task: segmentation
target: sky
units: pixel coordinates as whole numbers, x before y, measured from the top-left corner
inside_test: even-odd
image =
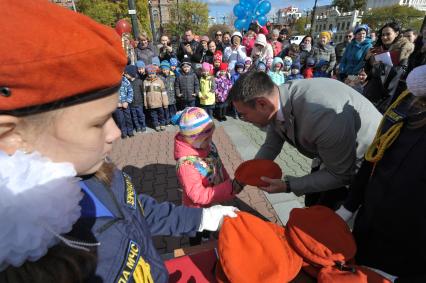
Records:
[[[216,17],[216,18],[225,16],[232,13],[233,7],[240,1],[236,0],[199,0],[209,4],[209,16]],[[272,5],[272,9],[267,16],[272,17],[273,13],[279,9],[284,8],[289,6],[293,6],[298,7],[302,12],[304,8],[305,9],[312,9],[314,4],[315,0],[295,0],[291,1],[285,0],[269,0]],[[332,0],[318,0],[317,4],[318,6],[331,4]]]

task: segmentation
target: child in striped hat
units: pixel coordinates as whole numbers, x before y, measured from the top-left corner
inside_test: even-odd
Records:
[[[204,109],[196,107],[188,107],[177,113],[172,119],[172,123],[179,126],[179,131],[175,137],[174,152],[174,157],[177,163],[176,169],[178,180],[183,191],[182,198],[183,205],[190,207],[209,207],[214,204],[223,202],[234,198],[236,193],[240,192],[241,188],[234,186],[222,162],[220,158],[216,147],[212,141],[212,138],[215,127],[214,122]],[[190,245],[200,244],[203,234],[198,233],[196,237],[190,239]]]

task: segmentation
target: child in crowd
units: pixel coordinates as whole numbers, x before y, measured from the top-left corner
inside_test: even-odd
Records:
[[[306,60],[306,67],[304,68],[303,75],[305,79],[313,78],[314,76],[315,59],[311,57],[308,57]]]
[[[244,73],[250,70],[251,70],[252,64],[252,58],[250,57],[246,57],[244,64],[244,71],[243,71]]]
[[[140,60],[138,60],[135,65],[136,65],[138,71],[138,75],[139,79],[144,80],[146,76],[145,71],[145,65],[144,61]]]
[[[176,78],[174,75],[172,75],[170,63],[165,60],[160,63],[161,73],[161,77],[164,83],[167,93],[168,101],[168,105],[169,106],[164,109],[165,117],[165,124],[168,125],[171,123],[171,118],[175,115],[177,111],[176,107],[175,88],[174,86]]]
[[[202,65],[202,75],[200,79],[200,94],[199,92],[200,105],[208,114],[212,119],[213,113],[215,106],[215,80],[212,75],[213,71],[213,66],[205,61]]]
[[[133,135],[133,127],[130,109],[129,105],[133,100],[133,90],[130,82],[126,77],[124,73],[123,74],[121,85],[119,91],[119,96],[118,107],[114,113],[114,117],[121,131],[121,138],[132,137]]]
[[[178,77],[180,74],[180,69],[178,67],[178,62],[177,58],[173,57],[172,58],[171,57],[169,61],[170,63],[170,70],[171,70],[170,74],[176,76],[174,77]]]
[[[268,71],[268,74],[269,76],[276,85],[279,86],[285,83],[285,76],[283,71],[282,70],[284,64],[282,59],[279,57],[275,57],[273,60],[272,64],[272,68]]]
[[[262,61],[257,61],[256,68],[256,70],[262,72],[266,72],[267,68],[266,63]]]
[[[181,187],[183,191],[182,196],[182,202],[184,206],[193,207],[209,207],[214,204],[230,200],[234,198],[234,193],[239,191],[236,187],[237,182],[232,182],[220,158],[216,147],[212,141],[215,126],[213,120],[203,109],[195,107],[188,107],[176,114],[172,119],[173,124],[179,125],[179,131],[175,137],[174,152],[174,157],[177,163],[176,168],[176,174]],[[196,237],[190,238],[190,244],[195,245],[200,244],[202,236],[208,236],[198,232]]]
[[[228,64],[222,62],[220,66],[219,71],[215,79],[216,89],[215,87],[216,101],[216,116],[219,121],[226,121],[227,119],[225,115],[227,106],[226,100],[228,96],[229,91],[232,87],[232,83],[229,76],[228,69]]]
[[[179,105],[179,109],[181,110],[187,107],[194,107],[196,103],[196,98],[199,93],[199,81],[197,75],[193,72],[192,72],[190,59],[184,58],[181,64],[181,74],[176,78],[175,83],[175,89],[177,100]]]
[[[357,77],[356,78],[352,78],[352,76],[348,76],[345,81],[345,83],[353,88],[363,95],[364,91],[364,88],[367,83],[367,75],[364,69],[361,69]]]
[[[160,60],[158,56],[156,56],[152,58],[152,65],[156,66],[157,67],[157,71],[159,71],[160,65]]]
[[[168,108],[168,98],[166,89],[162,80],[157,77],[158,68],[154,65],[147,65],[146,70],[148,76],[144,83],[144,102],[145,108],[149,111],[152,123],[154,128],[157,132],[165,130],[165,121],[164,108]]]
[[[125,67],[125,76],[129,81],[132,87],[133,93],[133,100],[130,104],[131,117],[132,117],[134,129],[138,132],[146,132],[146,123],[143,104],[144,103],[143,96],[144,96],[143,91],[143,82],[138,76],[138,68],[133,65],[129,65]]]
[[[292,64],[291,69],[291,75],[289,75],[288,80],[293,80],[304,79],[303,75],[300,74],[300,63],[298,62],[296,62]]]
[[[293,62],[292,58],[288,56],[285,56],[283,61],[284,67],[283,65],[283,70],[286,80],[291,73],[291,67],[293,63]]]
[[[329,78],[330,76],[329,72],[327,71],[329,66],[329,62],[324,60],[320,60],[316,65],[314,69],[314,77],[324,77]]]
[[[233,86],[237,80],[238,80],[240,76],[244,71],[245,64],[242,62],[237,62],[235,65],[234,69],[234,73],[231,76],[231,82]],[[236,109],[232,103],[231,102],[230,108],[231,114],[234,119],[238,119],[238,113]]]
[[[219,71],[220,65],[222,63],[223,57],[222,52],[219,50],[218,50],[214,53],[213,62],[213,68],[214,66],[213,73],[214,71],[213,75],[216,76],[218,71]]]

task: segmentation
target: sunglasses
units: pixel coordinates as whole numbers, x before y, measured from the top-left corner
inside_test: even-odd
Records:
[[[346,38],[352,38],[354,36],[348,35],[346,36],[344,37]]]

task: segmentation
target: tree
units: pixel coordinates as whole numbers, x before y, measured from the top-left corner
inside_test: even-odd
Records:
[[[332,5],[337,6],[341,12],[346,12],[354,10],[361,10],[365,9],[367,0],[354,0],[350,1],[344,0],[333,0]]]
[[[80,0],[76,1],[77,11],[86,15],[90,17],[96,21],[109,26],[115,27],[116,22],[120,19],[126,19],[130,22],[130,18],[128,14],[128,1],[126,0],[115,1],[111,0]],[[139,28],[140,31],[145,31],[151,36],[151,31],[149,21],[148,4],[146,0],[136,0],[136,6]]]
[[[184,34],[185,30],[191,29],[194,34],[202,35],[207,33],[208,27],[208,5],[205,3],[189,0],[185,0],[183,1],[179,1],[179,7],[173,5],[170,10],[170,15],[171,21],[167,24],[165,26],[166,33],[171,35],[180,36]]]
[[[365,13],[362,19],[363,23],[367,24],[374,30],[378,30],[385,24],[389,22],[396,21],[401,24],[404,29],[408,28],[412,28],[416,30],[419,30],[423,20],[424,12],[418,10],[412,7],[396,5],[392,6],[372,9]]]
[[[297,19],[293,24],[291,28],[293,32],[295,32],[300,35],[306,34],[305,26],[306,22],[306,18],[304,17],[300,17],[302,18]]]

